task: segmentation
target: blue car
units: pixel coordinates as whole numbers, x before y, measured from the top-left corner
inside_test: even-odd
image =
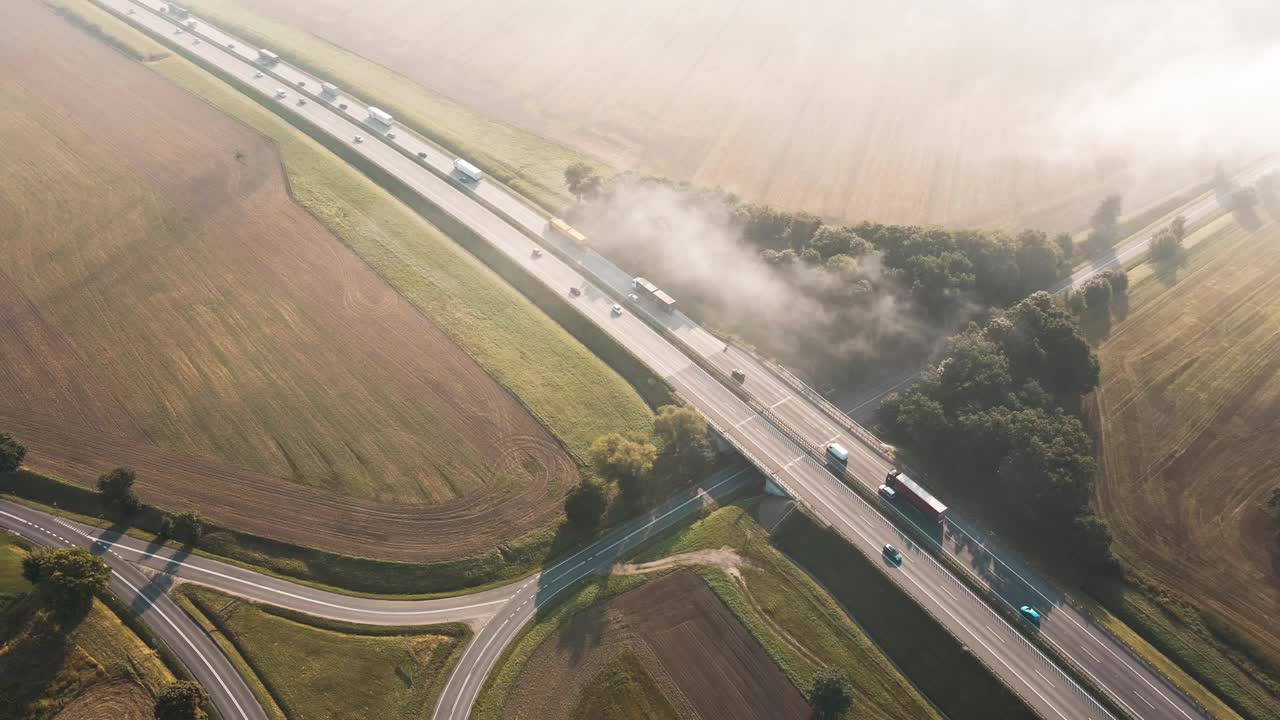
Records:
[[[1019,608],[1020,615],[1037,628],[1039,628],[1041,624],[1041,615],[1032,607],[1025,605]]]

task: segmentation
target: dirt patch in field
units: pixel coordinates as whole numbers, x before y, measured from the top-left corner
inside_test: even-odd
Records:
[[[510,692],[503,717],[520,718],[569,717],[584,687],[620,653],[633,652],[672,704],[687,717],[690,710],[704,718],[768,719],[809,717],[809,708],[798,691],[738,620],[698,575],[687,571],[678,571],[578,613],[536,650]]]
[[[134,683],[126,681],[97,684],[70,703],[55,716],[53,720],[151,720],[154,716],[154,707],[155,701],[146,690]]]
[[[166,507],[196,506],[214,522],[275,539],[338,551],[409,560],[439,559],[488,550],[555,517],[563,492],[577,480],[576,464],[560,444],[519,402],[290,197],[273,147],[265,139],[72,27],[33,0],[8,3],[0,35],[0,219],[0,296],[0,426],[28,444],[30,466],[85,485],[113,465],[134,465],[143,501]]]
[[[675,555],[644,563],[634,564],[623,563],[613,566],[610,572],[614,575],[630,575],[643,574],[678,567],[701,565],[715,567],[740,580],[742,567],[747,563],[736,551],[728,547],[718,549],[696,551]]]
[[[1260,507],[1280,479],[1280,454],[1274,441],[1280,428],[1280,226],[1274,225],[1252,236],[1233,226],[1205,250],[1213,255],[1170,288],[1138,287],[1140,301],[1101,349],[1102,381],[1094,397],[1101,433],[1098,505],[1115,533],[1117,551],[1138,568],[1180,594],[1202,612],[1238,633],[1280,667],[1280,634],[1273,619],[1280,614],[1280,570],[1275,563],[1276,525]]]

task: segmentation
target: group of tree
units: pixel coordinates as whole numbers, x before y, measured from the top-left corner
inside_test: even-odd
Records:
[[[1070,411],[1098,383],[1098,359],[1082,335],[1077,320],[1062,302],[1045,292],[1038,292],[993,317],[983,328],[972,322],[965,331],[950,339],[944,357],[910,389],[887,397],[879,410],[879,423],[888,440],[911,450],[936,485],[989,503],[1021,527],[1034,530],[1049,546],[1076,547],[1083,568],[1090,571],[1114,568],[1109,531],[1090,511],[1095,467],[1090,439],[1078,417]]]
[[[812,720],[841,720],[853,706],[853,698],[850,683],[844,674],[832,668],[824,668],[816,674],[810,686],[808,698],[812,713]]]
[[[61,615],[76,617],[83,615],[96,595],[106,590],[111,573],[106,563],[83,548],[74,547],[48,551],[37,551],[23,557],[22,575],[46,596],[51,606]]]
[[[1086,249],[1092,256],[1107,253],[1121,238],[1122,234],[1120,222],[1123,205],[1122,196],[1113,194],[1106,197],[1095,210],[1090,220],[1091,229],[1086,242]]]
[[[16,471],[21,465],[26,455],[27,450],[25,446],[6,433],[0,432],[0,473],[7,473]]]
[[[159,539],[164,540],[174,539],[190,546],[195,546],[199,544],[204,534],[204,523],[199,513],[193,510],[188,510],[177,514],[167,513],[161,518],[159,527],[156,534]]]
[[[1097,315],[1105,315],[1110,311],[1113,302],[1120,298],[1124,298],[1128,294],[1129,280],[1127,272],[1123,270],[1108,269],[1096,273],[1080,288],[1068,292],[1065,302],[1071,311],[1078,315],[1088,312]]]
[[[616,497],[621,514],[631,514],[640,510],[681,483],[698,478],[710,469],[714,455],[707,424],[700,414],[689,406],[661,406],[654,422],[654,435],[609,433],[596,439],[591,446],[591,469],[594,477],[586,478],[566,496],[564,505],[568,524],[576,531],[589,534],[599,528],[610,507],[611,499]]]

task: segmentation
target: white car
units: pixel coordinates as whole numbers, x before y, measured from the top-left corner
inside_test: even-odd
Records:
[[[358,144],[362,143],[364,139],[361,135],[355,135],[353,138],[353,142],[357,144]]]
[[[619,304],[614,304],[611,309],[611,314],[616,317],[623,314],[623,309]]]
[[[287,97],[287,93],[284,89],[278,88],[274,96],[278,99],[283,99]]]
[[[543,251],[539,248],[534,247],[532,251],[532,257],[539,258],[543,255]]]
[[[393,140],[397,137],[396,133],[394,131],[390,131],[386,133],[386,137]]]
[[[255,79],[259,79],[263,77],[263,73],[259,71],[255,72],[253,76]]]
[[[636,294],[629,294],[627,297],[630,302],[635,303],[639,303],[639,296]]]

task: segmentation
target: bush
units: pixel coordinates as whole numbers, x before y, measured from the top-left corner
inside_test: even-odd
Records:
[[[0,472],[12,472],[21,466],[27,451],[26,447],[6,433],[0,433]]]
[[[565,497],[564,507],[568,523],[572,529],[585,535],[593,533],[599,528],[609,501],[607,490],[598,481],[584,480]]]
[[[135,512],[141,508],[141,503],[136,496],[133,489],[136,475],[132,469],[125,467],[120,467],[102,475],[97,479],[96,486],[104,503],[110,505],[117,505],[126,512],[130,513]]]
[[[204,720],[208,717],[202,707],[210,701],[202,687],[193,681],[176,681],[165,687],[158,697],[154,707],[155,720]]]
[[[47,594],[52,606],[64,616],[81,615],[87,611],[94,596],[106,590],[111,576],[111,570],[104,561],[83,548],[75,547],[33,554],[24,559],[23,574]]]

